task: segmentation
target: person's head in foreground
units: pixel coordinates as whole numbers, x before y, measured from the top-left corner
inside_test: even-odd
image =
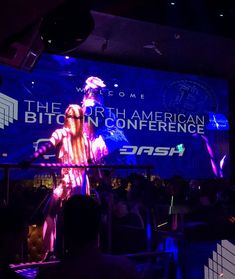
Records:
[[[100,206],[94,199],[89,196],[79,195],[74,195],[68,199],[65,203],[64,208],[64,236],[66,251],[68,256],[72,256],[79,255],[85,248],[93,246],[97,246],[98,236],[100,227],[101,215],[101,211]]]
[[[23,217],[23,213],[18,208],[8,207],[1,207],[0,210],[1,229],[0,230],[0,263],[14,263],[16,259],[16,255],[22,251],[22,247],[23,241],[27,234],[27,227],[25,221]]]

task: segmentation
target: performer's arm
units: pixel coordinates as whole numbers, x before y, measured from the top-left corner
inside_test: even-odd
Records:
[[[50,137],[50,142],[55,146],[59,144],[62,141],[63,137],[67,137],[69,132],[69,129],[65,128],[61,128],[63,129],[58,129],[53,132],[51,138]]]
[[[61,142],[63,136],[66,136],[67,130],[63,129],[58,129],[53,132],[51,137],[49,141],[42,146],[36,151],[26,160],[20,163],[20,165],[24,168],[26,168],[30,166],[30,164],[31,164],[40,157],[45,154],[52,148]]]
[[[38,158],[44,154],[53,147],[53,146],[52,142],[48,142],[46,143],[30,156],[29,158],[25,160],[20,162],[19,165],[22,168],[26,168],[30,167],[31,164]]]
[[[31,159],[31,163],[36,160],[36,159],[40,157],[44,154],[45,154],[54,146],[52,142],[50,141],[46,143],[42,146],[35,152],[34,153],[30,158]]]
[[[108,155],[108,149],[101,135],[99,137],[92,141],[91,146],[92,151],[94,160],[96,163],[101,162],[103,157],[107,155]]]

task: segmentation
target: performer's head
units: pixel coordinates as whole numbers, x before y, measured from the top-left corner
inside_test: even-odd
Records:
[[[65,128],[69,128],[72,134],[74,135],[78,135],[82,133],[83,129],[83,119],[84,117],[82,108],[79,105],[75,104],[70,104],[67,108],[65,112],[65,117],[64,126]]]
[[[106,86],[102,80],[100,78],[91,76],[92,77],[87,78],[86,82],[85,82],[86,84],[84,88],[85,94],[83,100],[83,105],[86,100],[90,99],[98,101],[100,103],[104,102],[103,101],[103,94],[102,89]]]

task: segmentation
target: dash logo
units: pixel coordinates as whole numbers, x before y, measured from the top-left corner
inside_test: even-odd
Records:
[[[139,146],[141,147],[135,146],[123,146],[120,150],[120,154],[123,155],[141,155],[145,154],[149,156],[172,156],[174,155],[183,156],[185,149],[185,148],[180,149],[176,147],[162,147],[144,146]]]
[[[3,129],[4,129],[5,126],[9,126],[9,123],[13,123],[14,120],[18,120],[18,101],[8,96],[1,93],[0,94],[0,128]]]

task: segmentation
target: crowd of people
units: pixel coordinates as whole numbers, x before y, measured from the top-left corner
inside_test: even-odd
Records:
[[[90,196],[77,194],[70,197],[76,200],[76,203],[85,197],[94,205],[100,217],[99,226],[95,230],[86,223],[99,217],[89,216],[90,205],[84,209],[89,211],[78,214],[71,209],[66,213],[71,227],[69,233],[75,236],[70,238],[77,241],[76,245],[69,243],[65,245],[62,258],[65,258],[64,266],[71,268],[70,264],[77,266],[75,262],[71,263],[67,260],[69,256],[67,246],[78,247],[82,238],[91,234],[92,244],[100,232],[99,237],[95,245],[103,252],[111,254],[123,254],[147,251],[146,240],[147,212],[151,214],[150,222],[153,233],[163,230],[171,232],[177,232],[182,230],[181,218],[184,214],[184,222],[191,221],[199,221],[207,223],[210,236],[215,233],[216,229],[222,227],[225,235],[234,231],[226,231],[226,225],[229,230],[234,226],[233,218],[235,214],[235,191],[224,179],[196,180],[186,181],[182,177],[176,176],[166,180],[154,175],[150,182],[144,175],[134,172],[125,177],[119,177],[109,170],[104,170],[99,180],[90,179]],[[6,265],[15,260],[12,256],[19,255],[19,245],[27,235],[27,224],[32,223],[30,219],[35,209],[35,203],[39,204],[44,197],[53,191],[44,187],[32,188],[22,186],[21,191],[11,192],[10,206],[17,207],[17,216],[12,213],[8,214],[5,210],[1,212],[9,217],[4,219],[1,214],[1,219],[6,221],[3,225],[7,233],[1,230],[1,245],[6,244],[1,252],[6,254],[0,258],[7,260],[1,263],[8,275],[9,270]],[[34,217],[33,222],[42,222],[46,216],[39,210],[38,215]],[[87,226],[89,231],[80,237],[78,229]],[[99,263],[114,260],[101,257],[96,259]],[[108,227],[111,222],[111,245],[109,242]],[[63,203],[62,212],[66,209],[66,204],[69,198]],[[15,234],[20,236],[13,241],[9,240],[9,236],[15,238]],[[10,249],[9,243],[13,245],[17,251]],[[67,242],[66,234],[62,226],[61,229]],[[78,227],[75,226],[76,222],[83,222],[85,224],[78,223]],[[57,268],[52,271],[57,272],[61,267]],[[18,222],[10,222],[16,218]],[[79,221],[78,215],[83,219]],[[4,278],[16,278],[14,277],[0,277]],[[81,266],[86,266],[84,261]],[[93,266],[95,271],[98,266]],[[157,248],[153,245],[152,250]],[[5,243],[6,236],[8,240]]]

